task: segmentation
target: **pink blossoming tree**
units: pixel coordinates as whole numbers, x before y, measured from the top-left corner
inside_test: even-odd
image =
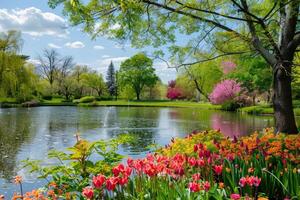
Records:
[[[228,80],[224,80],[216,85],[212,92],[209,96],[210,101],[214,104],[222,104],[227,101],[232,100],[241,92],[241,88],[240,84],[235,81],[236,80],[226,79]]]
[[[183,93],[181,89],[177,87],[176,86],[176,82],[175,80],[171,80],[170,82],[169,80],[167,94],[166,96],[168,96],[166,97],[172,100],[179,99],[183,98]]]

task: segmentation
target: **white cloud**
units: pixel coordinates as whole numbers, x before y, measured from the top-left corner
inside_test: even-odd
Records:
[[[48,35],[55,36],[64,37],[68,34],[67,27],[68,27],[66,21],[61,17],[53,13],[48,12],[44,12],[37,8],[33,7],[29,7],[24,9],[0,9],[0,31],[5,31],[14,29],[15,30],[19,30],[23,32],[32,36],[39,36]]]
[[[60,46],[52,43],[48,43],[48,45],[50,48],[59,49],[63,47]]]
[[[102,58],[110,58],[110,56],[108,55],[102,55]]]
[[[104,48],[104,46],[99,45],[95,45],[93,48],[97,50],[103,50]]]
[[[120,49],[130,48],[132,46],[129,44],[125,44],[115,43],[114,46],[115,48]]]
[[[96,61],[100,64],[100,68],[97,69],[102,73],[105,73],[107,69],[107,68],[111,61],[113,62],[114,66],[118,69],[123,61],[129,58],[130,57],[123,56],[121,57],[116,57],[101,59],[102,60],[98,60]]]
[[[155,62],[154,61],[153,66],[155,69],[156,73],[164,83],[168,83],[168,81],[176,79],[177,73],[175,68],[169,68],[168,64],[165,62],[161,61],[159,62]]]
[[[65,44],[66,47],[71,48],[76,48],[74,49],[80,48],[84,48],[85,47],[84,43],[83,43],[80,41],[76,41],[74,42],[69,42]]]
[[[27,62],[32,64],[35,65],[39,65],[40,63],[40,61],[36,59],[31,59],[31,57],[28,61],[27,59]]]

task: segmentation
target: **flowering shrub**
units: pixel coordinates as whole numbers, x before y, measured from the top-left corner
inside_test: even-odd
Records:
[[[272,129],[267,129],[262,133],[255,133],[250,136],[230,139],[225,137],[218,131],[207,131],[199,133],[193,133],[182,139],[172,139],[171,143],[165,147],[152,154],[149,154],[144,158],[134,160],[130,158],[126,160],[128,164],[120,163],[116,165],[111,169],[111,173],[106,174],[100,173],[89,176],[89,182],[81,183],[84,187],[79,192],[72,195],[78,195],[78,198],[95,199],[232,199],[236,200],[241,199],[295,199],[300,198],[300,135],[285,135],[281,134],[275,135]],[[55,182],[57,188],[61,187],[60,183]],[[57,190],[53,192],[52,195],[59,195]],[[65,192],[69,192],[67,186],[64,186]],[[72,194],[68,193],[69,200]],[[66,195],[63,196],[67,199]]]
[[[229,79],[221,82],[216,85],[212,92],[209,96],[210,101],[214,104],[222,104],[226,102],[226,101],[230,101],[237,97],[238,95],[241,91],[241,87],[239,83],[238,83],[234,80]]]
[[[167,98],[173,100],[177,99],[181,99],[182,97],[182,93],[180,88],[168,88],[167,93]]]
[[[174,100],[176,99],[180,99],[184,98],[183,95],[183,93],[180,88],[176,87],[176,81],[174,80],[170,80],[168,84],[167,95],[166,95],[168,99]]]

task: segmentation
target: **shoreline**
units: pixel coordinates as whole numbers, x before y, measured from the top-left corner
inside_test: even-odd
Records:
[[[222,110],[221,105],[213,105],[209,103],[203,102],[198,102],[200,103],[195,102],[173,101],[131,101],[120,100],[116,101],[97,101],[89,103],[83,103],[65,102],[51,101],[39,102],[35,104],[31,105],[27,105],[19,103],[5,102],[0,102],[0,108],[8,108],[29,107],[33,107],[56,106],[69,106],[90,107],[108,107],[112,106],[119,107],[155,107],[178,108],[191,108],[211,110],[218,110],[225,111],[227,110]],[[254,106],[251,106],[239,108],[234,112],[245,113],[251,115],[257,115],[255,116],[266,115],[274,115],[273,108],[269,105],[258,105]],[[295,116],[300,116],[300,106],[295,106],[294,110]],[[231,111],[226,111],[229,112]]]

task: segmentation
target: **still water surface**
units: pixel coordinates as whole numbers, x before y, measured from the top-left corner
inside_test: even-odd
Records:
[[[226,135],[231,136],[238,136],[248,134],[255,130],[260,130],[264,127],[268,127],[273,125],[273,118],[270,116],[253,116],[245,114],[225,112],[210,110],[204,110],[192,108],[164,108],[142,107],[96,107],[91,108],[73,107],[38,107],[34,108],[20,108],[0,109],[0,194],[5,194],[6,197],[10,197],[12,192],[18,188],[10,182],[16,174],[22,175],[25,179],[24,188],[28,190],[41,186],[42,182],[36,180],[34,176],[29,175],[25,170],[20,168],[20,161],[27,158],[43,160],[46,165],[54,162],[46,159],[47,152],[52,149],[62,150],[75,144],[74,134],[79,130],[81,137],[91,141],[101,139],[109,139],[121,133],[135,133],[138,141],[131,145],[121,148],[121,153],[135,157],[143,155],[148,151],[149,144],[156,143],[162,145],[168,144],[172,137],[183,137],[194,130],[219,129]]]

